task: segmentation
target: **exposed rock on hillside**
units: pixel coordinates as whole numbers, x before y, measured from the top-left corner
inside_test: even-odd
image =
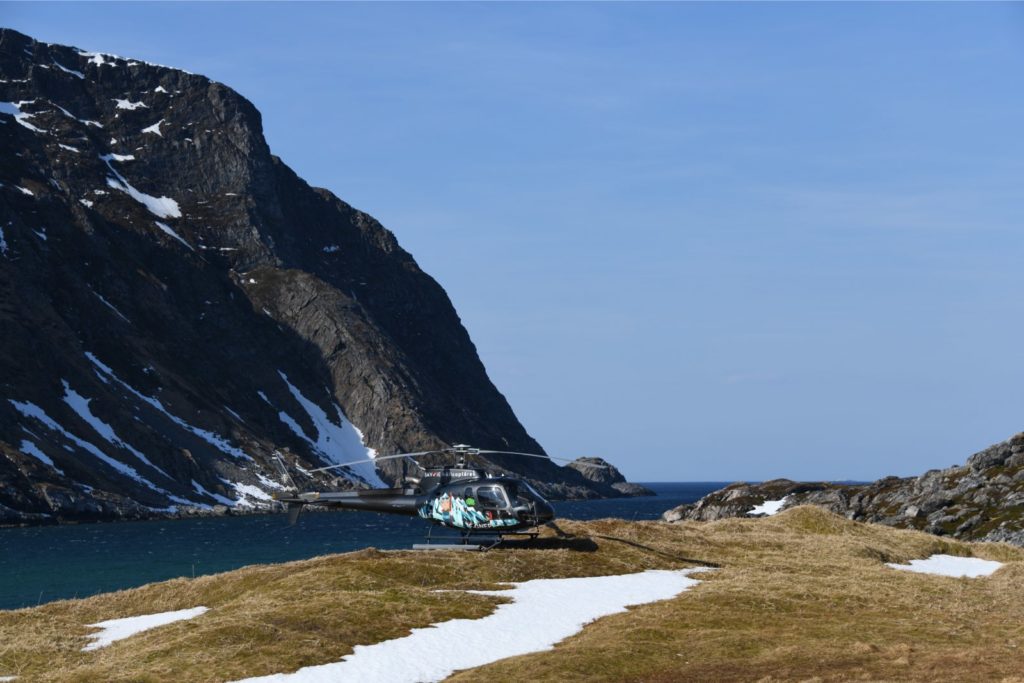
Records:
[[[927,472],[918,477],[906,478],[888,477],[866,485],[848,485],[824,483],[798,483],[783,479],[757,484],[737,483],[710,494],[693,504],[683,505],[666,512],[662,517],[668,521],[717,519],[748,516],[755,507],[769,501],[785,500],[781,508],[810,504],[823,507],[854,520],[874,522],[971,540],[1005,541],[1024,546],[1024,432],[971,456],[965,465]]]
[[[542,452],[490,380],[446,293],[377,221],[322,189],[310,187],[268,150],[257,109],[237,93],[205,77],[125,58],[40,43],[12,30],[0,30],[0,377],[0,522],[138,517],[264,506],[283,480],[270,460],[277,450],[297,469],[355,460],[377,452],[420,450],[462,441],[483,448]],[[551,495],[593,496],[596,488],[575,470],[537,459],[503,459],[482,464],[522,473]],[[393,479],[398,463],[343,470],[337,486],[366,486]]]

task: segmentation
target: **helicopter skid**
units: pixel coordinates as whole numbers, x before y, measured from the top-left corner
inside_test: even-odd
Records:
[[[445,537],[434,543],[429,531],[427,537],[427,542],[413,545],[412,550],[467,550],[486,551],[499,546],[508,540],[510,536],[528,537],[531,541],[538,537],[540,531],[510,531],[497,534],[466,531],[459,538]]]
[[[469,544],[462,544],[458,543],[448,544],[432,544],[428,543],[416,544],[412,545],[412,550],[417,551],[439,551],[444,550],[485,552],[499,544],[500,540],[492,544],[475,543]]]

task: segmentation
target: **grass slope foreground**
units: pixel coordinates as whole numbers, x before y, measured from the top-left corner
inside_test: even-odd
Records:
[[[919,532],[850,521],[816,507],[797,507],[768,518],[679,523],[606,521],[564,523],[568,539],[546,534],[543,548],[497,550],[485,554],[363,551],[280,565],[260,566],[194,579],[179,579],[105,595],[0,613],[0,676],[18,676],[17,681],[228,681],[287,672],[342,660],[356,647],[408,636],[411,630],[454,619],[480,619],[494,612],[504,597],[453,591],[501,589],[503,583],[545,578],[623,575],[648,570],[711,566],[714,570],[692,575],[701,583],[677,596],[599,619],[549,650],[510,658],[452,675],[452,680],[723,681],[887,680],[1024,682],[1024,550],[1007,545],[958,542]],[[195,608],[209,608],[191,619],[170,623],[85,652],[98,622]],[[1003,567],[984,578],[954,578],[901,571],[888,567],[937,554],[997,560]]]

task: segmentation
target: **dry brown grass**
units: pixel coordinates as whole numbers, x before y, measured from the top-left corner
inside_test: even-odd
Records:
[[[601,619],[550,651],[510,659],[454,676],[454,680],[653,681],[958,680],[1024,682],[1024,551],[1004,545],[959,543],[920,533],[851,522],[816,508],[800,507],[771,518],[671,525],[655,522],[602,521],[561,525],[577,538],[569,543],[550,539],[551,548],[470,553],[357,552],[282,565],[260,566],[192,580],[180,579],[111,594],[0,614],[0,675],[19,675],[25,681],[218,681],[279,672],[340,659],[358,645],[406,635],[411,628],[453,618],[475,618],[489,613],[497,601],[488,596],[437,594],[436,589],[490,588],[501,582],[535,578],[611,574],[712,563],[722,568],[701,576],[702,584],[676,598]],[[89,622],[199,606],[212,608],[200,618],[148,631],[95,652],[83,652]],[[926,576],[887,569],[883,562],[908,560],[940,552],[998,559],[1009,563],[991,578],[973,580]]]

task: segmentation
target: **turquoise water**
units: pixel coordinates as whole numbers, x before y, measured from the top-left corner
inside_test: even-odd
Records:
[[[83,597],[177,577],[211,574],[253,564],[276,563],[371,547],[386,549],[408,548],[422,540],[427,526],[422,519],[363,512],[334,511],[304,514],[296,526],[288,528],[284,515],[267,515],[0,529],[0,609],[13,609],[65,598]],[[558,518],[589,519],[612,517],[635,520],[657,519],[665,510],[685,502],[691,502],[727,484],[720,482],[645,483],[659,495],[652,497],[554,503]]]

